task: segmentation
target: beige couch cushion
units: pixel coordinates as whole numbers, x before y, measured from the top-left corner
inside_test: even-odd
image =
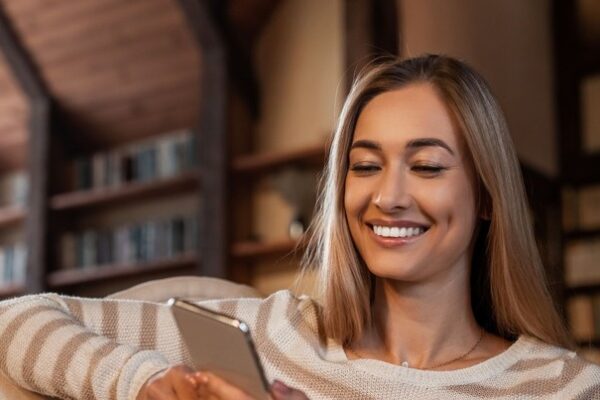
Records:
[[[112,294],[108,298],[143,300],[158,302],[164,302],[173,297],[178,297],[193,300],[203,300],[229,298],[252,297],[262,297],[260,293],[252,287],[217,278],[190,276],[182,276],[150,281],[137,285],[125,290]]]

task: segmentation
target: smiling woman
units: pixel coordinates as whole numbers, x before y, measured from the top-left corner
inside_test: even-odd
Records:
[[[487,333],[484,343],[496,352],[524,333],[550,344],[571,347],[571,342],[555,309],[545,283],[544,272],[534,239],[517,158],[501,111],[483,79],[465,64],[446,57],[427,56],[400,62],[395,61],[371,68],[358,79],[346,102],[332,146],[324,181],[322,200],[306,265],[318,265],[324,307],[326,332],[348,346],[356,345],[359,338],[370,337],[390,324],[380,320],[406,314],[406,304],[399,302],[397,311],[389,309],[390,299],[387,294],[394,293],[394,305],[401,298],[422,299],[418,306],[424,312],[424,305],[437,309],[449,304],[448,316],[454,318],[459,314],[468,330],[461,330],[463,347],[467,346],[466,336],[476,342],[481,326]],[[417,358],[423,366],[435,361],[430,349]],[[448,328],[447,322],[440,321],[437,329]],[[403,331],[413,325],[403,319]]]
[[[482,78],[468,66],[451,58],[433,55],[406,60],[392,60],[370,68],[357,79],[348,97],[333,136],[315,220],[311,227],[304,268],[316,268],[320,276],[316,299],[281,291],[265,299],[235,299],[210,301],[202,304],[248,323],[268,379],[274,380],[270,392],[275,399],[337,398],[494,399],[595,399],[600,398],[600,367],[587,363],[570,350],[571,342],[549,294],[534,239],[518,162],[502,113]],[[70,398],[193,399],[199,398],[238,399],[249,397],[210,371],[195,372],[183,365],[189,361],[168,309],[162,304],[70,298],[43,294],[0,303],[0,369],[20,385],[48,395]]]

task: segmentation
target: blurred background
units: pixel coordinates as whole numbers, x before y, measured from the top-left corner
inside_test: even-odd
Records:
[[[292,284],[302,249],[295,247],[311,219],[317,181],[330,135],[353,76],[362,66],[382,55],[416,56],[425,53],[444,53],[467,61],[486,77],[504,109],[523,168],[537,236],[555,299],[588,358],[600,361],[600,261],[600,3],[596,0],[448,0],[0,0],[0,298],[44,291],[99,297],[147,280],[179,275],[215,276],[253,285],[265,295]]]

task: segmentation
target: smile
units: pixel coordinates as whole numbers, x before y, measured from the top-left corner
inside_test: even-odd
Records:
[[[393,227],[373,225],[372,228],[373,232],[378,236],[388,238],[410,238],[419,236],[423,234],[427,229],[424,227]]]

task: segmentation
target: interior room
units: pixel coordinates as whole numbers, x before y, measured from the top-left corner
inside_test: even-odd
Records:
[[[504,110],[523,174],[538,244],[552,295],[584,358],[600,364],[600,2],[593,0],[469,1],[399,0],[0,0],[0,299],[43,292],[101,298],[142,283],[165,278],[199,276],[224,279],[251,287],[263,297],[296,285],[327,150],[345,99],[360,68],[388,57],[412,57],[427,53],[445,54],[467,62],[483,75]],[[310,293],[318,274],[309,270],[300,290]]]

